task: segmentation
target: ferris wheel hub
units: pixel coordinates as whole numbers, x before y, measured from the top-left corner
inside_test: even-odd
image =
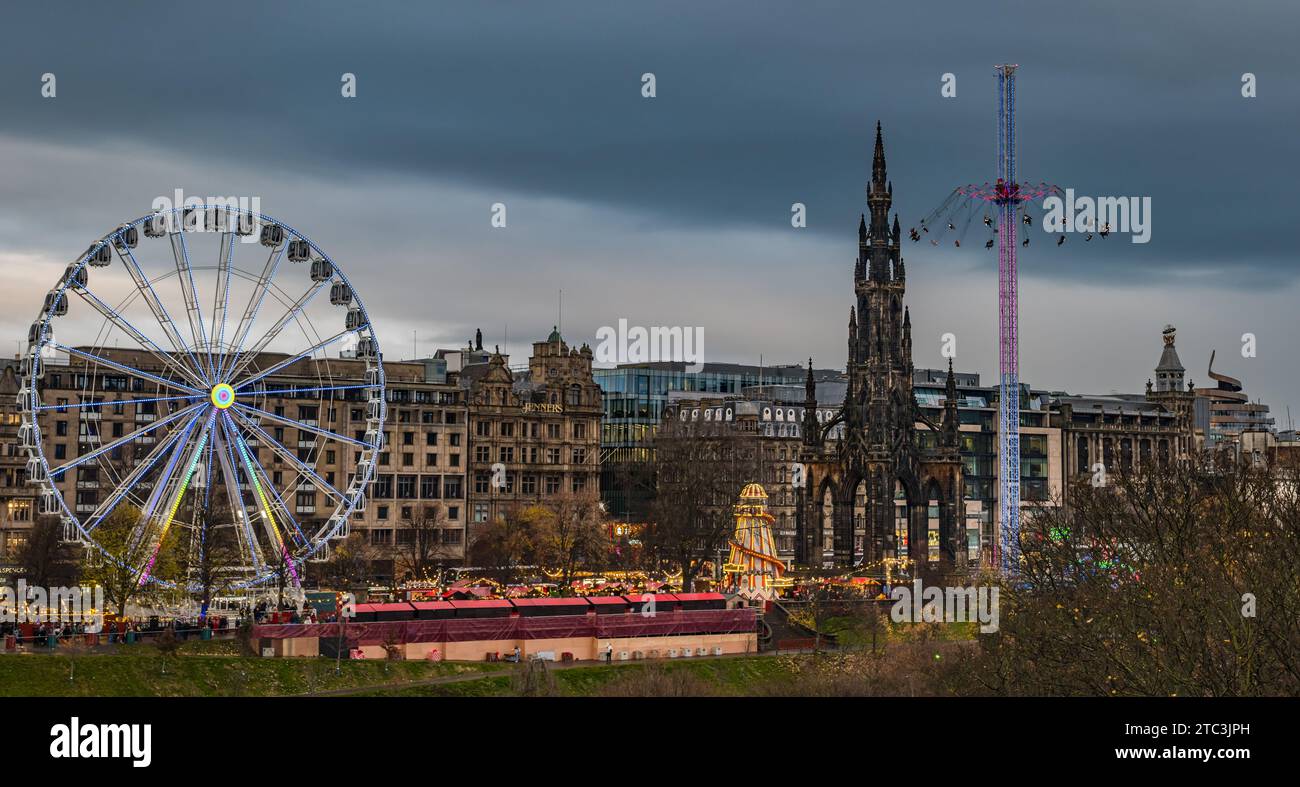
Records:
[[[220,383],[212,388],[210,398],[213,405],[217,408],[223,410],[228,408],[235,402],[235,393],[233,387],[226,383]]]

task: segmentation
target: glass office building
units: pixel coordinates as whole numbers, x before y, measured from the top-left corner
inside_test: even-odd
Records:
[[[797,364],[767,366],[706,362],[698,372],[687,371],[686,364],[679,362],[650,362],[593,370],[593,377],[603,391],[604,409],[601,439],[602,494],[607,510],[614,516],[638,521],[644,518],[650,494],[628,479],[628,463],[643,465],[652,459],[648,442],[649,434],[658,423],[673,391],[707,394],[740,395],[745,387],[776,384],[804,386],[806,368]],[[837,370],[814,370],[816,379],[838,379],[842,373]]]

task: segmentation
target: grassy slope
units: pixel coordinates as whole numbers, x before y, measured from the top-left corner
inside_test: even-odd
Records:
[[[343,661],[340,675],[335,674],[335,662],[325,659],[279,659],[235,655],[235,645],[229,642],[187,642],[174,657],[163,657],[153,645],[120,646],[114,653],[70,656],[57,654],[0,655],[0,696],[270,696],[299,694],[334,689],[408,682],[497,669],[503,665],[494,664],[405,661]]]
[[[651,668],[667,672],[684,671],[712,688],[719,695],[744,695],[747,688],[762,683],[786,680],[793,676],[795,663],[800,657],[744,656],[712,659],[655,662],[652,666],[645,663],[625,663],[612,666],[594,665],[552,669],[551,673],[555,680],[556,694],[563,696],[598,696],[605,687],[614,681],[631,677],[630,673]],[[374,696],[514,696],[512,673],[453,683],[385,689],[362,693]]]

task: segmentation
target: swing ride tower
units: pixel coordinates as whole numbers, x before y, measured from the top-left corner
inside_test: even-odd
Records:
[[[1017,214],[1022,198],[1016,179],[1015,76],[1017,64],[996,65],[998,92],[998,158],[994,202],[997,208],[998,234],[1000,384],[999,399],[999,536],[997,550],[997,560],[1003,575],[1014,572],[1019,563],[1020,504],[1020,392],[1018,367]]]

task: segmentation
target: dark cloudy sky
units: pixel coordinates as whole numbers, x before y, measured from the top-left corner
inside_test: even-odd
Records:
[[[376,317],[389,357],[410,356],[412,330],[420,353],[463,342],[478,327],[517,356],[551,329],[563,288],[565,338],[577,344],[624,317],[634,324],[703,326],[707,360],[843,364],[857,221],[876,119],[883,121],[897,208],[905,228],[939,204],[954,185],[994,178],[994,63],[1018,62],[1021,175],[1089,194],[1150,196],[1153,206],[1152,242],[1039,244],[1021,258],[1022,375],[1034,385],[1081,392],[1140,391],[1160,355],[1160,327],[1177,324],[1181,359],[1199,384],[1211,351],[1282,419],[1288,403],[1300,417],[1295,177],[1300,159],[1300,59],[1293,49],[1300,8],[1293,2],[791,2],[618,3],[408,3],[36,4],[8,9],[0,34],[0,269],[13,284],[0,291],[0,329],[17,339],[62,267],[90,241],[179,188],[191,195],[259,196],[264,211],[306,232],[348,270]],[[958,367],[996,377],[996,265],[989,253],[908,245],[906,251],[918,366],[940,365],[939,335],[957,334]],[[808,229],[790,227],[792,202],[808,205]],[[357,74],[358,98],[340,97],[342,73]],[[490,205],[507,205],[508,228],[490,227]],[[1241,358],[1241,335],[1258,337],[1258,358]],[[944,72],[957,75],[957,98],[939,96]],[[1258,77],[1258,98],[1240,96],[1246,71]],[[656,74],[657,98],[641,97],[643,72]],[[45,72],[57,77],[57,98],[39,96]]]

